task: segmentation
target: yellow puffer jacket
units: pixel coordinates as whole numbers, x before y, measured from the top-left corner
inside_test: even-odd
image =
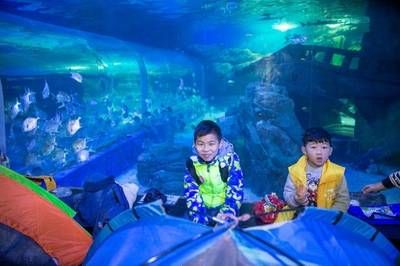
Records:
[[[336,191],[338,187],[342,183],[343,175],[344,177],[345,168],[332,162],[328,160],[324,165],[322,171],[317,191],[317,207],[324,208],[330,208],[333,206],[336,195]],[[306,173],[307,163],[307,158],[303,155],[297,162],[289,167],[289,173],[297,190],[301,186],[307,187]],[[275,222],[275,223],[284,221],[289,220],[293,218],[294,212],[284,212],[279,214]]]
[[[324,208],[330,208],[333,206],[336,195],[336,190],[340,185],[344,176],[345,168],[336,164],[331,162],[329,160],[324,164],[317,191],[317,207]],[[301,186],[307,187],[306,173],[307,161],[306,156],[302,156],[295,164],[289,167],[289,173],[296,188],[296,189]]]

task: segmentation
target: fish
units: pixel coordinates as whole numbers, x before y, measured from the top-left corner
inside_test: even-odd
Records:
[[[31,151],[35,148],[36,144],[36,139],[32,139],[28,144],[26,148],[27,148],[28,151]]]
[[[213,5],[211,4],[205,3],[207,4],[202,4],[201,7],[201,9],[209,9],[213,7]]]
[[[82,83],[83,79],[82,75],[76,72],[71,72],[71,78],[78,82],[78,83]]]
[[[90,155],[88,150],[84,149],[85,150],[82,150],[77,153],[76,154],[78,163],[79,162],[83,162],[88,160],[89,159],[89,155]]]
[[[23,96],[21,96],[21,98],[24,108],[25,113],[29,108],[29,107],[32,103],[36,102],[35,96],[35,92],[31,92],[29,88],[28,88],[24,90],[26,91],[25,92]]]
[[[152,100],[147,98],[145,100],[146,110],[151,110],[152,108]]]
[[[239,8],[239,4],[237,2],[233,1],[228,1],[225,5],[224,9],[223,7],[222,9],[224,13],[229,14],[229,15],[233,13],[233,11]]]
[[[77,153],[87,148],[87,139],[85,138],[80,138],[75,141],[74,142],[72,146],[75,153]]]
[[[68,103],[72,101],[72,97],[66,93],[62,91],[59,91],[56,96],[56,100],[58,104],[61,104],[58,107],[58,109],[65,107],[65,103]]]
[[[122,112],[122,117],[124,118],[128,118],[129,116],[129,109],[127,105],[126,104],[122,104],[121,110]]]
[[[127,116],[129,117],[124,117],[121,121],[121,123],[122,125],[133,124],[135,121],[133,117],[131,116]]]
[[[139,112],[135,112],[137,111],[133,112],[132,116],[135,118],[135,117],[139,119],[142,119],[142,114]]]
[[[301,22],[300,25],[304,27],[305,26],[317,26],[321,25],[336,24],[340,21],[337,20],[332,19],[328,20],[321,20],[306,22]]]
[[[76,118],[78,119],[69,120],[67,125],[67,129],[68,133],[72,136],[73,135],[81,128],[80,121],[81,117]]]
[[[47,140],[43,146],[42,150],[42,154],[45,156],[50,155],[55,149],[57,144],[55,140],[55,139],[56,138]]]
[[[18,116],[18,114],[22,112],[22,104],[18,101],[18,97],[16,100],[16,103],[12,106],[11,111],[11,119],[13,119]]]
[[[112,105],[109,105],[106,107],[108,115],[112,116],[115,111],[117,110],[113,103],[110,104]]]
[[[62,124],[61,119],[59,114],[57,113],[54,117],[49,120],[46,121],[44,126],[44,130],[45,132],[50,134],[54,134],[58,133],[59,126],[60,127]]]
[[[39,117],[27,117],[23,122],[23,132],[29,132],[35,130],[37,127],[37,122],[39,119]]]
[[[57,148],[54,150],[54,154],[53,161],[54,161],[58,164],[64,166],[66,165],[67,159],[66,161],[67,155],[67,151],[65,149]]]
[[[45,84],[43,89],[42,92],[42,97],[43,99],[47,99],[48,98],[50,94],[50,90],[48,85],[47,80],[45,80]]]
[[[265,12],[261,14],[261,19],[259,19],[264,21],[268,20],[272,20],[275,19],[275,18],[272,13],[269,13]]]
[[[307,36],[299,34],[294,34],[294,35],[287,37],[286,40],[291,44],[304,44],[307,40],[308,39]]]
[[[182,91],[184,88],[184,80],[181,78],[179,78],[179,82],[178,91]]]

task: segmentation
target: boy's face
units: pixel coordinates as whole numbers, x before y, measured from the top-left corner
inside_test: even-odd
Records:
[[[328,160],[330,155],[331,155],[333,150],[329,143],[327,142],[309,142],[305,145],[307,146],[302,146],[302,152],[307,156],[308,162],[312,167],[321,167]]]
[[[195,144],[196,149],[201,159],[208,162],[214,159],[218,152],[219,146],[220,146],[220,142],[218,139],[217,135],[213,133],[211,133],[197,138]]]

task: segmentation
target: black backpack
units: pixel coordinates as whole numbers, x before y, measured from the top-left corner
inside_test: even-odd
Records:
[[[129,209],[129,205],[121,186],[115,182],[114,177],[110,176],[100,180],[85,182],[82,198],[77,207],[77,214],[75,218],[79,223],[95,235],[101,230],[104,225],[114,217],[125,210]]]

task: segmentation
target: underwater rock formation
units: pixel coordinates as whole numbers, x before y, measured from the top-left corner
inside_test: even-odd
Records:
[[[294,103],[288,96],[285,87],[272,84],[255,83],[248,86],[246,95],[239,104],[226,113],[226,117],[218,119],[225,137],[235,144],[235,151],[240,155],[242,166],[246,180],[246,186],[250,188],[256,193],[260,195],[273,191],[281,194],[287,174],[287,167],[295,161],[299,155],[302,129],[294,113]],[[182,194],[182,180],[185,167],[185,158],[192,153],[189,141],[188,144],[171,143],[155,144],[150,147],[138,157],[137,170],[137,176],[139,181],[143,186],[155,188],[167,194]]]
[[[246,185],[251,188],[254,192],[260,195],[274,191],[281,194],[287,174],[287,167],[294,162],[299,155],[300,151],[300,142],[302,129],[294,113],[294,103],[288,96],[285,87],[274,85],[276,84],[253,83],[248,86],[246,95],[234,109],[227,113],[227,118],[220,121],[227,138],[232,140],[240,156],[246,180]]]
[[[357,167],[362,164],[364,170],[370,163],[379,162],[386,162],[398,164],[399,159],[398,152],[400,143],[398,139],[399,127],[393,127],[394,122],[399,116],[399,73],[397,61],[389,58],[385,58],[384,52],[377,57],[375,52],[368,53],[369,45],[361,51],[356,51],[311,45],[289,45],[272,55],[264,58],[238,73],[250,80],[260,80],[286,87],[288,94],[296,103],[294,111],[301,125],[305,127],[312,125],[325,127],[332,135],[334,144],[340,144],[341,148],[334,153],[335,157],[347,163],[352,163]],[[378,150],[383,147],[385,152],[369,152],[373,150]],[[340,57],[341,61],[335,60]]]
[[[147,187],[155,188],[167,194],[183,195],[183,178],[185,166],[185,158],[190,154],[191,150],[190,145],[186,146],[177,144],[171,145],[167,143],[155,144],[150,147],[138,157],[137,168],[137,176],[140,183]]]

